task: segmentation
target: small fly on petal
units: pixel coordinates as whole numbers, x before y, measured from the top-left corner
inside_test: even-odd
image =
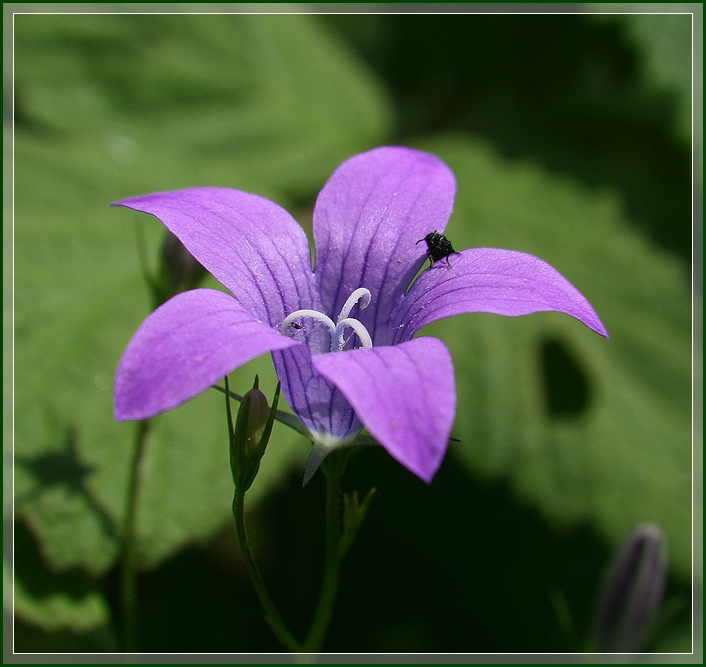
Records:
[[[450,269],[450,265],[448,257],[452,254],[461,254],[454,250],[450,241],[443,235],[435,231],[428,234],[422,239],[415,243],[417,244],[423,241],[426,242],[427,248],[426,252],[431,266],[436,262],[441,260],[446,259],[446,264]]]

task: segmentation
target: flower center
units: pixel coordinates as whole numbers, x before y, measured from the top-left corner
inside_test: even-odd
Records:
[[[352,335],[344,339],[345,329],[350,328],[358,337],[363,348],[369,348],[373,347],[371,337],[365,326],[358,319],[349,317],[351,311],[355,305],[359,303],[361,309],[367,308],[371,299],[370,291],[362,287],[353,291],[343,306],[338,316],[336,324],[325,314],[315,310],[307,309],[298,310],[288,315],[279,328],[283,334],[293,338],[297,331],[306,328],[297,321],[307,318],[313,320],[313,324],[322,323],[328,328],[331,339],[331,352],[341,352]]]

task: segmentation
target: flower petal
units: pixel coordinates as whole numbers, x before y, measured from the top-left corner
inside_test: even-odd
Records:
[[[368,328],[375,344],[390,342],[375,336],[384,336],[389,314],[426,258],[424,244],[414,244],[433,230],[443,231],[452,210],[455,193],[455,178],[449,168],[436,157],[420,151],[399,147],[383,147],[353,157],[342,164],[330,178],[317,199],[313,220],[316,255],[315,273],[321,290],[324,305],[329,315],[335,317],[351,293],[359,287],[365,287],[373,294],[369,308],[355,316]]]
[[[601,335],[608,337],[607,331],[586,298],[565,278],[555,269],[541,259],[523,252],[490,248],[476,248],[462,251],[460,255],[450,255],[448,266],[445,261],[438,262],[421,274],[408,293],[394,319],[398,323],[395,341],[408,340],[425,325],[437,320],[462,313],[485,312],[509,316],[516,316],[545,311],[557,311],[571,315]]]
[[[248,312],[230,295],[212,289],[198,289],[177,295],[153,312],[143,323],[130,341],[117,369],[114,388],[116,420],[133,420],[144,419],[177,406],[205,390],[236,368],[267,351],[278,350],[299,344],[260,322]]]
[[[315,371],[312,365],[312,354],[307,346],[302,345],[278,352],[273,352],[272,356],[277,375],[282,384],[282,392],[289,406],[310,431],[313,441],[331,447],[350,440],[362,427],[353,409],[338,389]]]
[[[455,413],[456,398],[453,366],[449,352],[442,342],[435,338],[422,337],[394,346],[384,346],[312,356],[314,367],[325,377],[338,387],[353,407],[361,421],[369,431],[395,459],[426,482],[430,482],[440,465],[446,451]]]
[[[134,197],[113,204],[154,215],[176,236],[199,262],[236,296],[242,305],[262,321],[277,327],[290,312],[302,308],[312,308],[318,306],[312,288],[313,280],[309,245],[303,230],[290,214],[276,204],[260,196],[225,188],[194,188]]]

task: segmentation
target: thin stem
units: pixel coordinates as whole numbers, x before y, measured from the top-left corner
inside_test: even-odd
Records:
[[[326,521],[326,544],[324,569],[322,586],[317,606],[307,638],[304,644],[304,652],[314,654],[320,652],[331,621],[340,578],[340,556],[339,549],[341,528],[340,523],[340,474],[327,474]]]
[[[266,620],[279,640],[283,643],[290,652],[297,653],[301,651],[301,646],[288,629],[270,597],[255,561],[254,556],[250,547],[245,526],[244,513],[244,492],[236,490],[233,503],[233,512],[239,545],[244,558],[247,571],[255,589],[265,615]]]
[[[159,286],[157,281],[151,269],[147,251],[147,246],[143,224],[139,223],[136,226],[136,230],[138,250],[138,256],[144,279],[150,291],[153,301],[153,309],[156,309],[164,300],[161,294],[163,291]]]
[[[121,596],[123,623],[123,646],[126,653],[136,652],[138,643],[137,600],[136,529],[140,479],[150,421],[144,420],[139,422],[136,434],[136,441],[131,466],[124,525],[123,530],[123,548],[121,574]]]

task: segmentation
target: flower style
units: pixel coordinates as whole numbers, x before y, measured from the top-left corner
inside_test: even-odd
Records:
[[[204,187],[132,197],[114,204],[157,216],[208,271],[233,294],[206,288],[180,293],[149,315],[132,338],[118,367],[115,380],[115,415],[118,420],[141,420],[181,405],[254,357],[271,352],[283,393],[291,409],[309,430],[318,462],[334,448],[350,444],[363,426],[399,462],[428,483],[434,477],[446,451],[455,414],[455,382],[451,356],[443,343],[434,337],[414,337],[426,324],[457,314],[483,311],[512,317],[543,311],[559,311],[573,316],[606,338],[607,332],[588,301],[560,273],[537,257],[517,251],[488,248],[466,249],[454,255],[452,263],[437,262],[410,284],[428,257],[418,241],[435,230],[443,234],[455,197],[455,179],[447,165],[428,153],[400,147],[382,147],[350,158],[335,171],[317,198],[313,216],[315,269],[305,232],[285,210],[265,198],[237,190]]]

